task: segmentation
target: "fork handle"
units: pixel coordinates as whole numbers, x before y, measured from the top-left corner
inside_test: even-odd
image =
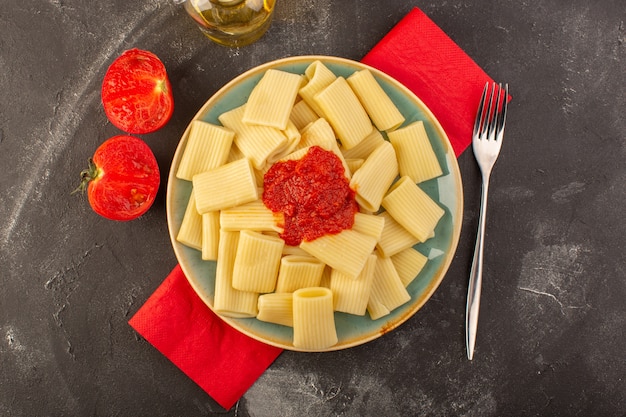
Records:
[[[481,192],[481,200],[477,236],[469,280],[466,310],[466,346],[468,359],[472,361],[476,339],[482,282],[483,256],[485,225],[489,179],[483,176]]]

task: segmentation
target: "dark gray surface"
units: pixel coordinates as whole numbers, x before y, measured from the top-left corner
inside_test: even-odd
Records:
[[[279,0],[276,18],[268,34],[257,43],[240,51],[216,46],[203,37],[181,9],[166,1],[0,0],[0,298],[0,416],[374,416],[626,416],[626,287],[624,207],[626,203],[625,7],[623,0],[582,1],[440,1]],[[512,96],[504,148],[493,175],[487,233],[485,278],[475,361],[466,360],[464,341],[465,294],[478,208],[479,176],[470,151],[459,157],[465,192],[464,226],[456,257],[441,287],[421,311],[395,331],[366,345],[339,352],[319,354],[284,352],[232,410],[225,411],[126,324],[176,263],[167,232],[164,191],[147,215],[129,223],[116,223],[97,217],[82,198],[70,195],[88,158],[102,140],[119,132],[105,119],[100,103],[99,86],[107,66],[123,50],[136,47],[152,50],[166,63],[174,89],[176,108],[171,122],[160,132],[142,136],[154,150],[165,177],[181,132],[203,102],[228,80],[255,65],[288,55],[327,54],[358,60],[415,5],[420,7],[496,80],[510,82]]]

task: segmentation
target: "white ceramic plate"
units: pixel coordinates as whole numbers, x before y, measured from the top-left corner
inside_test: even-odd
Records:
[[[431,296],[440,284],[453,258],[461,230],[463,204],[461,177],[455,156],[447,136],[430,110],[408,89],[384,73],[355,61],[336,57],[318,56],[302,56],[285,58],[258,66],[233,79],[208,100],[193,118],[219,125],[217,117],[222,113],[246,103],[252,89],[267,69],[272,68],[302,74],[313,61],[320,60],[337,75],[346,77],[355,71],[368,67],[406,118],[405,124],[422,119],[444,173],[442,177],[420,184],[421,188],[445,209],[445,214],[438,224],[435,237],[414,247],[429,258],[426,266],[408,287],[412,299],[389,315],[374,321],[368,315],[358,316],[342,313],[334,313],[339,343],[325,350],[330,351],[352,347],[372,340],[394,329],[415,314]],[[201,260],[201,252],[178,243],[176,239],[191,190],[191,183],[175,177],[185,145],[186,131],[183,135],[175,153],[169,174],[167,190],[167,216],[170,236],[176,256],[191,285],[203,301],[212,309],[214,294],[215,262]],[[289,327],[263,322],[253,318],[239,319],[223,317],[230,325],[253,338],[284,349],[297,350],[292,344],[293,331]]]

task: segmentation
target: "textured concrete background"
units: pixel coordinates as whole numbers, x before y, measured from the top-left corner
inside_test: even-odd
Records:
[[[253,46],[237,50],[216,46],[202,36],[182,9],[168,1],[0,0],[0,416],[420,416],[626,416],[626,266],[625,262],[626,148],[625,89],[626,9],[622,0],[450,1],[279,0],[275,20],[268,34]],[[284,352],[232,410],[225,411],[126,324],[177,263],[168,238],[165,209],[165,182],[155,205],[143,218],[123,224],[97,217],[82,198],[70,195],[87,160],[100,142],[119,132],[106,120],[99,101],[100,82],[109,63],[126,48],[137,47],[152,50],[164,61],[173,84],[176,106],[172,120],[163,130],[143,137],[154,151],[165,174],[184,127],[207,98],[235,75],[266,61],[290,55],[327,54],[358,60],[415,5],[421,8],[496,80],[510,83],[512,96],[504,147],[493,175],[487,233],[485,274],[476,357],[471,363],[465,358],[464,333],[465,296],[478,209],[479,175],[471,151],[459,157],[465,193],[464,227],[456,257],[442,285],[422,310],[397,330],[365,345],[340,352],[317,354]]]

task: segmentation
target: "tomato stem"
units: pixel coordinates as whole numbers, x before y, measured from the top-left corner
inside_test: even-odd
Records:
[[[88,158],[88,168],[82,171],[81,171],[80,175],[81,181],[79,185],[76,189],[72,191],[71,195],[72,194],[79,192],[83,193],[87,187],[90,181],[96,178],[99,174],[99,170],[92,158]]]

